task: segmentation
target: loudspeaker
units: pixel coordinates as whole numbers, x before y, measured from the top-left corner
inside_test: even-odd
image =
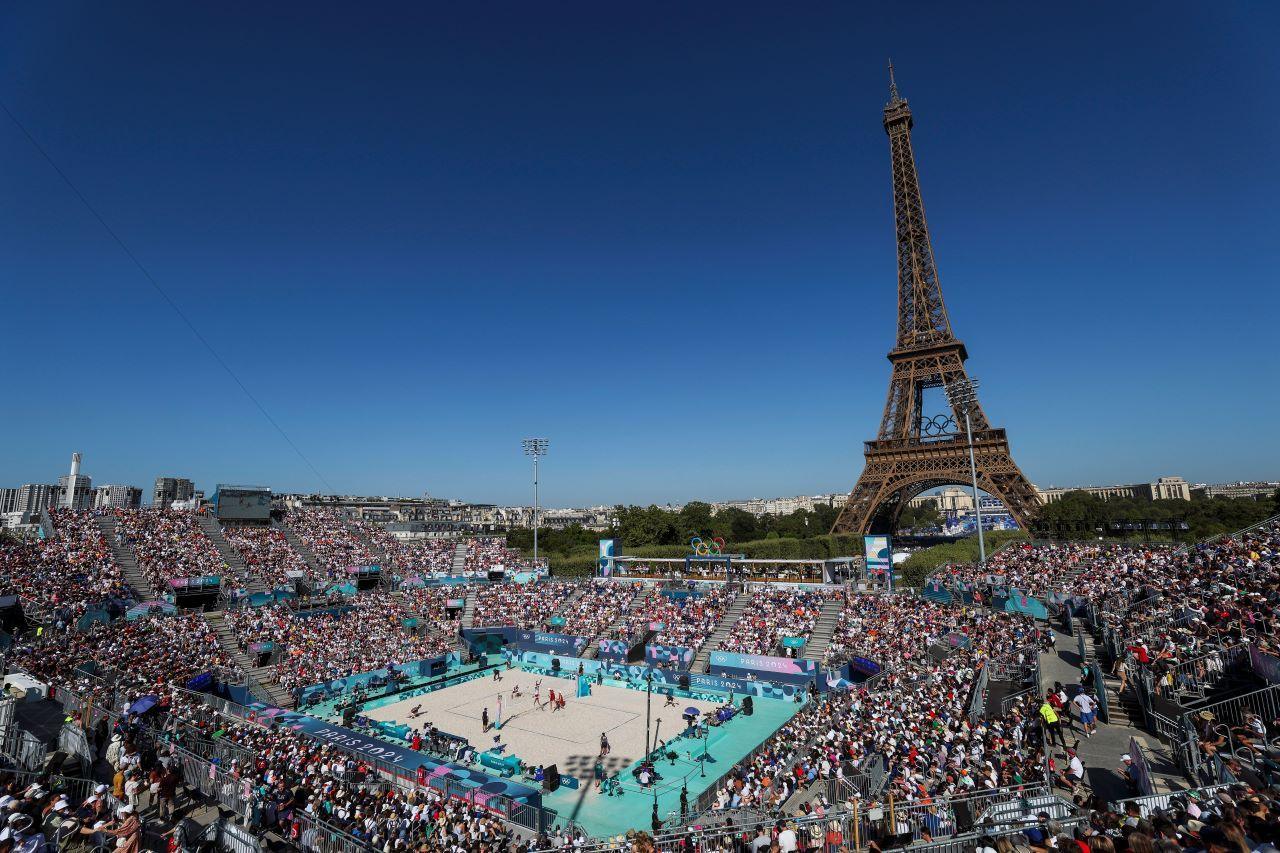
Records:
[[[745,696],[742,701],[741,706],[741,712],[746,716],[751,716],[753,713],[753,700],[751,696]]]
[[[558,672],[561,668],[561,662],[559,658],[553,658],[551,662],[551,666],[552,670]]]
[[[690,686],[689,678],[687,674],[680,674],[678,682],[679,688],[683,690],[689,690]]]
[[[544,789],[549,792],[555,792],[559,787],[561,781],[557,766],[553,764],[544,768]]]

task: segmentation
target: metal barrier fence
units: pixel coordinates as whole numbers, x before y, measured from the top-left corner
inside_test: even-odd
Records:
[[[985,703],[990,675],[990,665],[984,665],[978,671],[975,676],[967,708],[968,718],[971,723],[975,723],[985,712]]]
[[[299,832],[294,842],[305,851],[309,853],[366,853],[370,848],[369,844],[300,810],[294,816],[294,821],[298,824]]]
[[[1254,692],[1229,699],[1196,707],[1193,711],[1198,714],[1207,711],[1213,714],[1216,721],[1234,727],[1243,726],[1245,722],[1245,714],[1250,712],[1259,715],[1264,722],[1280,719],[1280,685],[1271,685]]]
[[[220,820],[210,825],[213,837],[208,839],[216,842],[223,849],[232,853],[261,853],[264,849],[263,840],[256,834],[247,828],[239,826],[227,820]]]
[[[1013,825],[997,828],[986,829],[954,836],[941,840],[915,843],[904,849],[912,853],[969,853],[981,846],[978,842],[985,836],[998,838],[1019,833],[1028,827],[1038,824],[1038,821],[1025,821],[1022,825]],[[1057,821],[1064,830],[1069,831],[1086,822],[1084,816],[1074,816]]]
[[[1225,648],[1215,649],[1196,658],[1179,663],[1166,673],[1166,686],[1172,694],[1190,694],[1187,698],[1191,700],[1204,699],[1209,691],[1232,670],[1250,666],[1249,647],[1243,644]]]
[[[1041,693],[1038,682],[1022,690],[1004,697],[1001,703],[1001,714],[1006,715],[1018,704],[1024,700],[1029,698],[1038,699]]]
[[[66,793],[69,799],[81,802],[88,798],[97,783],[92,779],[64,776],[56,774],[47,774],[41,771],[14,769],[0,770],[0,778],[10,778],[19,781],[19,787],[24,788],[33,783],[38,782],[52,793]]]
[[[1101,667],[1095,659],[1088,659],[1087,663],[1093,674],[1093,688],[1097,698],[1099,719],[1104,723],[1110,723],[1110,698]]]
[[[1202,798],[1211,797],[1220,791],[1228,789],[1229,785],[1225,784],[1217,784],[1199,788],[1146,795],[1118,800],[1111,803],[1110,810],[1124,815],[1127,804],[1132,803],[1137,804],[1140,816],[1147,819],[1156,811],[1168,808],[1175,797],[1189,798],[1196,797]]]
[[[83,729],[69,723],[63,725],[58,735],[58,748],[69,755],[73,755],[85,761],[87,766],[92,766],[96,757],[94,747],[90,744],[87,732]]]
[[[797,835],[804,842],[800,849],[835,849],[824,846],[827,833],[838,834],[841,844],[852,850],[864,849],[873,840],[885,847],[890,839],[898,843],[909,836],[907,850],[934,853],[960,853],[983,835],[1009,835],[1039,822],[1037,815],[1043,811],[1068,830],[1084,820],[1074,805],[1048,793],[1045,787],[1011,793],[1011,789],[955,799],[938,805],[920,803],[900,804],[890,801],[865,808],[856,803],[853,809],[827,813],[821,817],[796,817],[787,819],[795,824]],[[654,838],[656,850],[686,853],[723,849],[723,842],[734,839],[751,839],[761,830],[767,833],[777,825],[778,819],[735,820],[731,826],[695,824],[677,831],[660,834]],[[629,849],[604,840],[577,849],[587,853],[615,849]],[[322,850],[318,853],[355,853],[347,850]]]
[[[42,769],[46,761],[47,751],[46,745],[35,736],[19,727],[16,722],[11,722],[0,734],[0,754],[14,763],[20,769],[34,771]]]

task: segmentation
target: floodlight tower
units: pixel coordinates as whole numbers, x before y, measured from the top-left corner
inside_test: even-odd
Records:
[[[538,486],[538,462],[540,457],[547,454],[549,444],[549,440],[545,438],[527,438],[522,440],[522,444],[525,454],[533,458],[533,480],[534,492],[533,525],[534,532],[533,545],[533,561],[536,569],[538,553],[539,511]]]
[[[979,383],[977,378],[962,375],[944,387],[948,401],[956,413],[963,415],[966,432],[971,473],[974,507],[980,553],[980,564],[985,566],[985,545],[980,506],[970,412],[977,402],[976,390]]]

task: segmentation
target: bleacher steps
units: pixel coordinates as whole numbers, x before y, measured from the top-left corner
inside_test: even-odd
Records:
[[[461,621],[462,628],[469,628],[473,627],[474,613],[478,591],[474,588],[466,587],[466,601]]]
[[[307,564],[310,574],[314,577],[321,576],[319,560],[314,553],[303,541],[299,535],[286,524],[273,520],[271,526],[282,533],[289,545],[301,558]]]
[[[842,599],[832,599],[824,602],[821,611],[805,647],[804,659],[821,662],[824,657],[837,626],[844,603]]]
[[[141,570],[134,550],[120,541],[118,533],[118,520],[114,514],[96,515],[95,522],[109,546],[126,582],[134,591],[140,601],[158,599],[162,593],[154,588],[148,578]]]
[[[647,592],[636,596],[629,606],[621,611],[615,620],[597,636],[601,637],[612,636],[614,632],[631,614],[639,606],[649,597]],[[599,644],[593,641],[589,643],[583,654],[583,658],[592,659],[598,658]]]
[[[286,709],[294,707],[294,701],[292,695],[275,681],[274,666],[258,667],[250,656],[241,650],[234,632],[224,619],[220,610],[204,613],[204,618],[223,649],[238,668],[252,678],[266,695],[259,697],[264,701],[268,701],[277,707]]]
[[[250,572],[240,552],[227,540],[218,521],[209,513],[197,514],[198,522],[202,530],[220,554],[227,568],[226,575],[238,580],[249,593],[269,592],[265,582],[258,576]]]
[[[722,642],[727,638],[734,625],[745,613],[753,597],[752,593],[744,591],[739,593],[715,631],[702,645],[697,652],[690,667],[690,672],[701,673],[707,672],[710,653],[719,647]]]
[[[466,541],[459,541],[455,547],[452,560],[451,573],[456,576],[462,575],[465,571],[466,559],[469,549]]]

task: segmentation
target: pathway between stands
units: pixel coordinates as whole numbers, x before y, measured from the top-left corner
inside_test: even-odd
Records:
[[[1086,738],[1078,722],[1078,714],[1074,714],[1074,730],[1064,732],[1069,746],[1078,738],[1077,752],[1086,769],[1086,783],[1102,801],[1109,802],[1137,795],[1118,772],[1124,754],[1128,752],[1131,738],[1136,739],[1142,747],[1149,763],[1156,792],[1174,790],[1186,786],[1165,745],[1153,736],[1133,724],[1115,691],[1119,684],[1118,680],[1108,677],[1107,686],[1110,691],[1110,724],[1099,721],[1096,734],[1091,738]],[[1057,682],[1063,683],[1069,696],[1074,696],[1079,684],[1081,671],[1076,639],[1053,627],[1055,644],[1054,651],[1042,653],[1040,657],[1042,683],[1047,690]],[[1061,748],[1055,748],[1055,767],[1060,770],[1067,766]],[[1091,649],[1093,641],[1086,635]]]

